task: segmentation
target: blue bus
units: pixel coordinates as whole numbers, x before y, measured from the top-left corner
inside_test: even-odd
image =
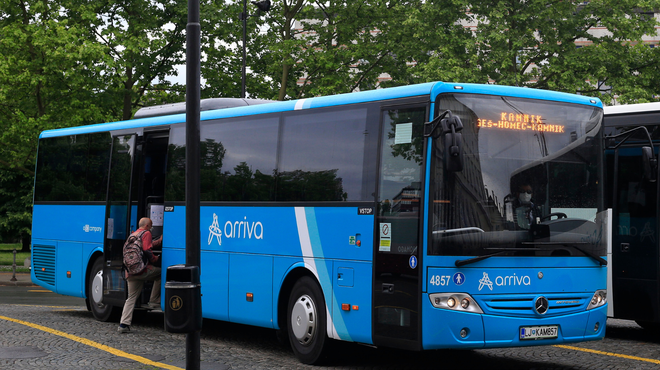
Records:
[[[602,103],[598,99],[535,89],[473,84],[437,82],[283,102],[237,99],[202,100],[200,156],[201,190],[201,284],[203,317],[275,329],[288,341],[302,363],[315,363],[323,358],[331,339],[416,351],[447,348],[469,349],[557,344],[602,339],[606,331],[606,257],[608,234],[603,185]],[[40,135],[36,172],[32,237],[32,281],[57,293],[85,298],[96,320],[112,320],[125,302],[126,286],[121,276],[121,247],[141,216],[153,217],[155,237],[163,233],[162,267],[185,263],[185,104],[143,108],[132,120],[45,131]]]
[[[618,137],[614,141],[615,147],[607,147],[605,153],[605,166],[607,175],[606,188],[606,207],[613,209],[612,226],[612,246],[608,254],[610,262],[608,274],[608,289],[610,293],[608,309],[608,317],[634,320],[643,328],[653,331],[660,329],[660,250],[658,240],[659,220],[657,167],[648,175],[644,169],[644,148],[654,148],[653,155],[657,158],[660,141],[660,103],[635,104],[604,107],[604,133],[609,137]],[[647,130],[639,130],[642,126]]]

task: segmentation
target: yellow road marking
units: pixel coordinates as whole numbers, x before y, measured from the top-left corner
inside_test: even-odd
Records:
[[[99,349],[117,356],[123,357],[148,365],[171,370],[184,370],[184,369],[174,366],[153,361],[146,358],[128,353],[84,338],[79,337],[57,330],[40,325],[3,316],[0,316],[0,319],[13,322],[24,325],[56,335]]]
[[[589,349],[571,346],[563,345],[555,345],[553,346],[566,349],[586,352],[603,355],[616,357],[653,363],[656,364],[660,364],[660,360],[656,360],[634,356],[619,354]]]
[[[52,292],[49,290],[28,290],[28,292]]]

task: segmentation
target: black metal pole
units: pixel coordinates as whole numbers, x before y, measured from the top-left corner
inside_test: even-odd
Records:
[[[242,48],[242,77],[241,98],[246,98],[246,38],[247,38],[246,34],[247,20],[248,16],[247,11],[247,0],[243,0],[243,11],[241,14],[242,25],[243,29]]]
[[[200,148],[200,53],[201,43],[200,10],[199,0],[188,0],[188,15],[186,47],[186,266],[200,266],[201,272],[200,255]],[[186,370],[200,370],[200,329],[186,335]]]

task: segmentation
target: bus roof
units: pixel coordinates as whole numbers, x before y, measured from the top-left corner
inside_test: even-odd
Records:
[[[571,94],[537,89],[494,85],[431,82],[427,83],[327,96],[307,98],[297,100],[231,107],[204,111],[199,114],[201,120],[243,116],[327,107],[387,100],[398,98],[421,96],[434,96],[444,92],[467,93],[508,96],[574,103],[602,107],[600,99]],[[161,115],[122,121],[42,131],[40,138],[54,137],[112,131],[152,127],[185,122],[185,113]]]
[[[604,107],[604,113],[607,115],[625,114],[640,113],[660,111],[660,102],[654,102],[652,103],[643,103],[626,105],[608,106]]]

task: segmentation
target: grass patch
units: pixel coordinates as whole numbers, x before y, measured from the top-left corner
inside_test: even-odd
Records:
[[[14,256],[13,253],[14,247],[16,250],[16,262],[17,268],[19,267],[23,268],[25,259],[30,257],[30,252],[20,252],[22,247],[20,243],[16,243],[12,244],[0,244],[0,266],[10,266],[13,264],[13,260]]]
[[[17,263],[16,272],[17,273],[30,273],[30,269],[21,265],[19,266]],[[12,266],[0,266],[0,272],[13,272]]]

